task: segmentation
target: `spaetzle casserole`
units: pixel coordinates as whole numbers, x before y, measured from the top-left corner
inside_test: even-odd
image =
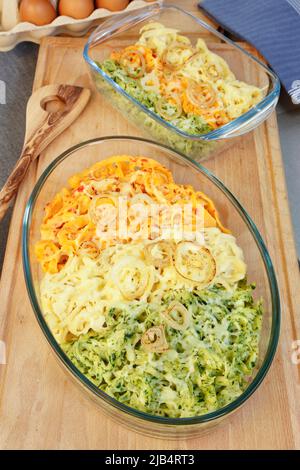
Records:
[[[119,401],[133,408],[155,415],[170,417],[185,417],[198,416],[220,408],[231,402],[242,393],[250,380],[257,361],[262,317],[262,305],[253,298],[254,285],[246,283],[247,269],[241,248],[237,245],[235,237],[222,225],[213,201],[208,196],[189,185],[176,184],[169,170],[156,161],[148,158],[123,155],[109,158],[70,178],[68,188],[63,188],[46,207],[41,230],[41,238],[34,250],[45,274],[40,287],[42,309],[46,320],[55,338],[75,366],[95,385]],[[162,232],[161,215],[172,208],[181,208],[191,205],[191,212],[188,221],[181,219],[184,228],[189,224],[189,232]],[[113,216],[122,203],[126,211],[126,230],[122,230],[120,219]],[[140,217],[154,207],[159,207],[160,216],[153,225],[149,217]],[[197,215],[201,218],[201,229],[197,225]],[[117,230],[110,231],[114,223]],[[146,231],[141,230],[142,220]]]

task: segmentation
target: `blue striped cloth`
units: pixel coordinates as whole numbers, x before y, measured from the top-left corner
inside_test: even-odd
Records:
[[[283,85],[289,94],[294,104],[300,104],[300,0],[205,0],[198,5],[212,18],[226,30],[232,33],[251,44],[264,56],[279,77]]]

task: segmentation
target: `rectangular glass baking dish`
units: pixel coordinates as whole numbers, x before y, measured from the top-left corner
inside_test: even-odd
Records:
[[[137,127],[142,132],[156,141],[169,146],[197,161],[202,161],[235,142],[237,137],[251,131],[268,118],[276,106],[280,91],[280,83],[278,78],[265,64],[239,45],[233,42],[198,18],[176,6],[170,5],[152,4],[136,12],[125,13],[104,22],[92,33],[84,49],[84,57],[89,67],[97,89],[122,115]],[[153,21],[159,22],[169,27],[175,28],[190,39],[193,44],[201,36],[207,43],[209,48],[225,59],[236,78],[261,88],[263,92],[263,99],[248,111],[239,117],[217,129],[201,135],[191,135],[179,129],[143,105],[131,96],[102,70],[98,64],[110,56],[111,50],[117,50],[134,43],[138,40],[140,29],[146,24]]]

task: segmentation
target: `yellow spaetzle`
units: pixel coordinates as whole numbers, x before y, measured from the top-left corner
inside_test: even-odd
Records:
[[[162,204],[170,207],[176,205],[192,204],[194,213],[199,205],[203,210],[203,227],[219,227],[222,231],[226,231],[219,219],[218,214],[212,201],[205,194],[194,190],[193,186],[176,184],[169,170],[153,160],[141,157],[132,157],[124,155],[114,157],[101,161],[85,171],[70,178],[69,183],[69,188],[62,189],[46,207],[44,219],[41,228],[41,241],[36,244],[35,253],[45,272],[58,273],[66,263],[70,256],[78,253],[87,242],[96,243],[100,250],[114,244],[128,242],[133,238],[129,235],[122,240],[118,235],[109,239],[97,235],[97,223],[102,224],[102,228],[112,223],[109,212],[104,213],[100,210],[109,204],[117,208],[122,197],[126,198],[128,213],[128,225],[134,229],[136,214],[130,209],[137,203],[147,205],[151,203]]]

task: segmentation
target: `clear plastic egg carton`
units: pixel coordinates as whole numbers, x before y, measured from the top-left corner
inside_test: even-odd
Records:
[[[44,26],[39,26],[26,22],[21,22],[19,16],[19,6],[20,0],[0,0],[0,15],[1,19],[0,30],[0,51],[8,51],[12,49],[18,44],[25,41],[29,41],[39,43],[42,38],[51,35],[57,35],[66,34],[72,36],[81,36],[85,34],[95,25],[99,23],[99,19],[120,13],[121,12],[113,12],[103,8],[97,9],[87,18],[78,20],[65,16],[58,16],[51,24]],[[124,11],[132,11],[149,5],[149,1],[137,0],[132,0]],[[56,8],[59,0],[50,0]],[[151,3],[162,3],[162,1],[158,0]]]

